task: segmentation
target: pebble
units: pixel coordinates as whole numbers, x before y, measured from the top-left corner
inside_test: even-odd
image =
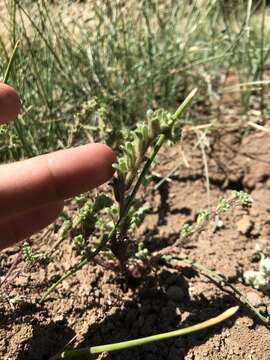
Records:
[[[247,298],[252,305],[256,307],[260,305],[261,305],[262,302],[260,297],[256,292],[250,291],[246,294],[246,296]]]
[[[244,215],[236,224],[238,232],[244,235],[247,235],[251,230],[253,226],[253,222],[250,219],[248,215]]]

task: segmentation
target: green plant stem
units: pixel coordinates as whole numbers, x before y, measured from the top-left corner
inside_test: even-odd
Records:
[[[11,12],[12,28],[12,42],[13,46],[15,46],[16,38],[16,0],[13,0],[11,3],[11,8],[12,6]]]
[[[168,332],[133,340],[125,341],[117,343],[110,344],[85,348],[74,350],[65,351],[50,358],[50,360],[65,359],[72,358],[80,356],[91,356],[91,354],[94,354],[106,352],[110,352],[125,349],[132,347],[144,345],[150,343],[167,339],[174,337],[181,336],[196,332],[217,324],[227,319],[232,316],[237,312],[239,308],[238,305],[230,308],[221,314],[215,317],[195,325],[173,331]]]
[[[134,187],[130,196],[129,196],[124,209],[123,214],[127,214],[130,207],[136,195],[145,176],[149,170],[159,151],[166,139],[164,134],[161,134],[158,139],[150,156],[146,162],[140,175]]]
[[[14,62],[16,55],[19,44],[20,41],[18,40],[15,45],[13,49],[12,54],[9,60],[8,65],[5,72],[3,80],[4,83],[8,83],[6,82],[8,81],[12,66]]]
[[[168,262],[172,262],[170,261],[173,260],[179,261],[191,267],[196,271],[203,275],[213,282],[222,290],[228,293],[239,301],[243,305],[248,307],[256,316],[258,318],[264,323],[269,325],[269,318],[262,315],[249,301],[237,288],[228,282],[226,278],[222,275],[214,271],[199,263],[192,260],[186,259],[173,255]],[[226,289],[227,286],[230,290]],[[170,254],[167,255],[170,256]]]
[[[197,88],[194,88],[187,96],[178,108],[173,116],[173,117],[175,120],[181,116],[183,112],[190,102],[195,95],[197,91]]]
[[[211,203],[210,181],[209,174],[209,173],[207,157],[205,149],[205,145],[204,141],[207,133],[207,129],[205,132],[201,134],[201,139],[197,133],[200,149],[202,154],[202,158],[204,166],[204,170],[206,186],[207,196],[208,207],[208,211],[210,211]]]

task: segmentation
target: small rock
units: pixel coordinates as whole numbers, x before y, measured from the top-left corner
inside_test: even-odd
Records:
[[[60,322],[64,320],[64,318],[63,314],[58,314],[60,315],[56,315],[54,319],[55,322]]]
[[[167,290],[167,295],[169,298],[170,299],[177,302],[183,300],[184,296],[185,298],[185,293],[181,287],[177,286],[170,286]]]
[[[244,215],[236,224],[238,232],[244,235],[246,235],[251,231],[253,227],[253,223],[250,219],[248,215]]]
[[[248,300],[252,305],[256,307],[260,305],[261,305],[262,302],[260,297],[257,293],[253,291],[249,291],[246,295],[246,296]]]
[[[178,317],[181,317],[182,313],[181,315],[181,310],[177,307],[176,306],[175,312]]]

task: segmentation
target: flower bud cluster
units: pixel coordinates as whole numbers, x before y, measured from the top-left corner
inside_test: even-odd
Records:
[[[99,220],[97,214],[104,209],[111,207],[113,203],[112,199],[104,194],[101,194],[95,198],[94,202],[90,200],[84,195],[76,197],[76,201],[79,207],[75,214],[73,218],[69,217],[65,219],[63,223],[58,232],[58,237],[60,241],[66,237],[68,232],[73,229],[78,229],[82,225],[87,224],[88,229],[95,230],[96,224]]]
[[[156,111],[148,110],[147,115],[147,121],[138,124],[135,130],[131,132],[131,140],[126,142],[125,144],[120,147],[123,155],[119,158],[118,162],[113,167],[116,169],[120,187],[124,190],[129,190],[140,166],[145,157],[147,151],[160,134],[165,134],[167,139],[172,139],[174,131],[175,120],[176,120],[172,114],[166,111],[160,109]]]
[[[78,210],[74,217],[72,221],[72,228],[76,228],[87,220],[90,216],[93,211],[93,202],[89,200]]]
[[[82,253],[84,251],[85,247],[85,240],[82,234],[78,234],[80,235],[75,236],[72,242],[72,246],[74,250],[75,250],[79,253]]]
[[[31,246],[29,243],[30,242],[25,241],[23,244],[22,248],[22,252],[23,258],[26,262],[31,263],[33,263],[42,258],[45,258],[44,254],[38,253],[33,253]]]
[[[141,243],[138,244],[138,249],[136,253],[135,252],[135,257],[142,260],[149,258],[150,254],[149,255],[149,251],[146,247],[145,249],[144,245]]]
[[[247,208],[251,207],[253,202],[253,200],[251,196],[247,193],[243,191],[233,191],[232,194],[235,200],[238,200],[242,207]]]

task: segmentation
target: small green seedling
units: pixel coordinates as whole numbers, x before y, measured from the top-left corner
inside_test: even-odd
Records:
[[[44,259],[44,254],[40,253],[33,253],[33,251],[29,242],[26,241],[23,243],[22,250],[23,259],[27,262],[31,264],[32,264],[41,259]]]
[[[219,200],[216,208],[211,211],[208,209],[203,209],[199,210],[197,214],[196,221],[192,224],[184,224],[180,231],[180,238],[187,238],[202,231],[208,223],[213,223],[213,232],[224,225],[220,217],[222,213],[223,214],[236,207],[246,208],[251,206],[253,201],[251,197],[248,193],[241,191],[232,191],[228,198],[222,197]]]
[[[149,173],[159,151],[165,142],[173,142],[179,140],[184,123],[181,116],[197,91],[193,90],[186,98],[174,114],[161,109],[147,112],[146,120],[138,123],[134,130],[125,130],[122,134],[124,140],[120,150],[120,154],[117,162],[114,166],[116,173],[112,181],[113,197],[106,194],[100,194],[93,201],[84,195],[76,199],[79,208],[73,217],[67,218],[60,229],[59,235],[63,239],[69,232],[73,238],[73,247],[81,258],[78,263],[73,266],[54,284],[50,287],[40,300],[41,304],[52,291],[67,278],[95,259],[96,255],[103,256],[103,262],[114,260],[120,273],[127,279],[135,273],[136,263],[140,264],[142,260],[147,261],[147,249],[143,249],[134,242],[134,231],[140,224],[148,207],[138,199],[138,193],[142,186],[149,183]],[[105,111],[101,111],[102,117]]]

